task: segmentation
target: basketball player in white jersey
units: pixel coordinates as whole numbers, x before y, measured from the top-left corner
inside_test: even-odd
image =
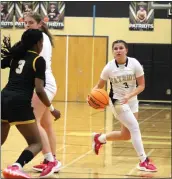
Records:
[[[158,170],[157,169],[154,164],[151,163],[149,159],[145,153],[142,141],[139,125],[137,120],[138,116],[138,102],[137,95],[143,91],[145,87],[144,73],[142,67],[139,62],[135,58],[127,57],[128,46],[126,42],[122,40],[118,40],[113,42],[112,47],[114,59],[107,64],[104,68],[101,74],[100,79],[96,86],[93,88],[103,88],[105,85],[107,80],[110,79],[111,89],[110,94],[111,100],[110,102],[112,111],[113,113],[121,123],[121,131],[113,131],[106,134],[93,133],[93,148],[96,154],[98,155],[100,147],[108,141],[123,140],[127,140],[131,139],[133,146],[140,160],[137,168],[140,170],[153,172]],[[136,81],[138,86],[136,88]]]
[[[38,126],[38,127],[40,134],[43,147],[44,161],[40,164],[33,167],[33,169],[37,171],[42,172],[40,176],[41,177],[48,177],[54,173],[54,172],[58,172],[61,165],[60,161],[56,160],[55,156],[56,154],[56,137],[55,133],[53,129],[53,122],[50,111],[48,110],[52,110],[54,109],[49,109],[41,102],[36,94],[34,94],[32,100],[32,105],[34,108],[34,112]],[[45,81],[46,81],[45,88],[46,93],[50,101],[52,101],[55,95],[57,90],[56,83],[55,79],[52,73],[51,65],[52,47],[53,46],[52,37],[46,25],[42,20],[41,16],[37,13],[33,12],[30,12],[25,14],[24,19],[25,25],[25,29],[39,29],[43,31],[43,48],[39,56],[43,56],[46,62]]]

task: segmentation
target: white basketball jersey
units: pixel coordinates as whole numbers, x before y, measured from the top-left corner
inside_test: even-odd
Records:
[[[52,51],[52,47],[48,36],[44,33],[43,34],[43,48],[40,54],[41,57],[42,55],[46,62],[46,72],[45,70],[46,82],[45,89],[46,89],[51,92],[54,93],[56,93],[57,88],[56,86],[56,82],[54,77],[52,73],[51,65]]]
[[[113,99],[117,99],[119,100],[123,98],[125,94],[127,94],[133,91],[136,87],[136,79],[144,74],[143,69],[141,65],[135,58],[127,57],[126,63],[124,64],[118,64],[116,60],[114,59],[111,61],[107,63],[102,72],[100,78],[104,80],[108,80],[109,79],[111,83],[113,91]],[[137,96],[134,96],[128,101],[137,100]]]

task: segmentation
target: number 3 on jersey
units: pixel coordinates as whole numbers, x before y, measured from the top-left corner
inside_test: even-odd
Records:
[[[18,63],[18,68],[15,69],[17,70],[15,70],[17,74],[21,74],[24,66],[25,64],[25,60],[20,60]]]
[[[125,88],[129,88],[128,84],[127,83],[127,82],[122,83],[124,84]]]

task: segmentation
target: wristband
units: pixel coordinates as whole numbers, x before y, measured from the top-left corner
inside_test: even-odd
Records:
[[[49,108],[51,112],[54,111],[54,108],[52,104],[49,106]]]

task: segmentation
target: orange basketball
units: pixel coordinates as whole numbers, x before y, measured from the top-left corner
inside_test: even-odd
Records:
[[[105,108],[109,103],[109,97],[107,92],[103,89],[93,89],[90,94],[89,99],[89,101],[88,101],[90,105],[91,106],[96,109],[101,108]]]

